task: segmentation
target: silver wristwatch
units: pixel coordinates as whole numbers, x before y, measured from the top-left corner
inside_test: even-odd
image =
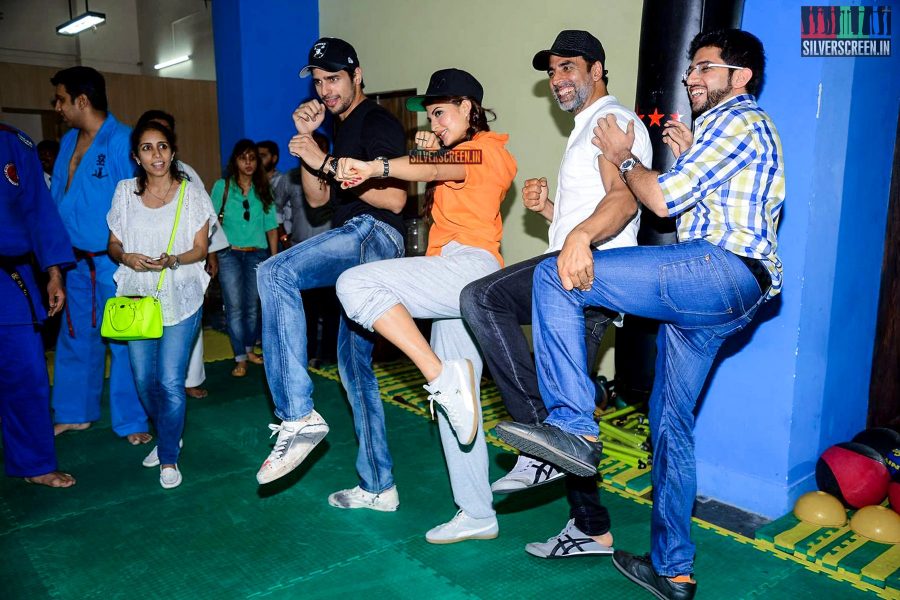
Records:
[[[168,268],[171,270],[177,270],[180,266],[181,265],[179,257],[176,255],[174,255],[174,263]]]
[[[638,163],[637,159],[633,156],[626,159],[620,164],[619,169],[619,173],[624,182],[626,173],[632,170]]]
[[[388,178],[390,170],[389,159],[383,156],[379,156],[374,159],[379,160],[383,162],[383,174],[378,178]]]

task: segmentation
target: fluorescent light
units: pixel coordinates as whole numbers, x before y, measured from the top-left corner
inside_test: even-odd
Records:
[[[87,11],[79,16],[56,27],[57,34],[74,36],[88,29],[105,22],[106,18],[106,14],[93,11]]]
[[[185,55],[154,65],[154,69],[159,70],[178,64],[188,61],[192,57],[189,55]]]

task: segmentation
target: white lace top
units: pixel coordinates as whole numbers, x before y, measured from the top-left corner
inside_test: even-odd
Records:
[[[107,218],[109,229],[123,244],[125,253],[140,253],[155,258],[166,251],[176,212],[178,195],[163,207],[152,209],[145,206],[140,196],[135,195],[136,179],[126,179],[118,183]],[[192,315],[201,307],[210,278],[205,269],[205,261],[182,265],[176,270],[167,269],[160,296],[164,326],[175,325]],[[215,220],[209,195],[199,186],[187,184],[179,224],[170,254],[179,254],[192,250],[195,235],[202,226]],[[117,286],[117,296],[149,296],[155,294],[160,272],[137,272],[124,265],[120,265],[113,276]]]

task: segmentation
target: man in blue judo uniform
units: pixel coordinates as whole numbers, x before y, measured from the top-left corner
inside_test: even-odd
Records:
[[[71,244],[44,181],[42,169],[32,141],[20,131],[0,123],[0,167],[4,171],[0,181],[0,300],[0,352],[7,357],[15,356],[17,360],[0,361],[0,412],[6,475],[53,487],[70,487],[76,483],[71,475],[57,470],[52,421],[50,416],[49,383],[40,328],[46,314],[51,316],[62,310],[66,299],[61,269],[75,264]],[[49,314],[41,304],[41,294],[32,271],[32,251],[40,268],[48,273]]]
[[[50,81],[55,87],[54,108],[72,129],[63,136],[53,173],[51,192],[72,243],[77,263],[66,279],[69,301],[57,342],[52,401],[56,434],[66,431],[86,429],[100,417],[100,402],[105,364],[106,345],[99,331],[106,299],[114,296],[116,291],[113,274],[117,266],[106,254],[109,233],[106,218],[117,183],[135,175],[129,147],[130,129],[108,112],[104,77],[90,67],[77,66],[58,71]],[[113,431],[133,444],[146,443],[152,438],[148,433],[148,419],[136,393],[126,343],[109,342],[112,359],[110,377],[110,405]]]

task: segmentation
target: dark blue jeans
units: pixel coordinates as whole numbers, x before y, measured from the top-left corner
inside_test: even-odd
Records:
[[[528,342],[520,326],[532,324],[532,282],[535,268],[550,255],[543,255],[507,267],[470,284],[463,289],[460,300],[462,314],[482,350],[483,355],[508,411],[515,421],[528,424],[539,424],[547,417],[548,412],[540,395],[534,362]],[[567,475],[565,481],[570,514],[579,529],[589,535],[602,535],[610,530],[609,512],[601,503],[595,477],[582,477]],[[586,329],[585,342],[588,354],[584,364],[593,366],[604,334],[611,320],[607,312],[596,309],[587,309],[584,316]]]
[[[695,405],[713,361],[724,339],[746,326],[767,297],[746,265],[734,254],[702,240],[666,246],[621,248],[594,253],[594,284],[588,292],[563,290],[554,257],[542,262],[535,271],[533,297],[534,342],[540,393],[550,413],[545,422],[574,434],[598,435],[598,427],[593,418],[595,386],[585,369],[586,351],[581,333],[585,306],[597,306],[661,321],[655,379],[650,399],[650,426],[654,453],[652,474],[654,498],[651,527],[651,558],[658,573],[667,577],[692,573],[695,548],[690,538],[691,514],[696,492],[696,472],[693,430]]]
[[[259,300],[256,271],[258,267],[270,254],[264,248],[253,251],[239,251],[228,248],[218,252],[219,260],[219,276],[225,307],[227,329],[236,361],[246,360],[248,352],[252,350],[259,336]]]
[[[283,420],[293,421],[301,419],[313,410],[313,384],[308,371],[306,318],[300,291],[334,286],[339,275],[351,267],[374,261],[401,257],[403,253],[403,238],[397,230],[369,215],[361,215],[352,219],[342,226],[317,235],[267,260],[259,267],[258,277],[263,316],[263,339],[266,353],[265,368],[275,407],[275,415]],[[362,489],[377,494],[393,486],[392,461],[387,445],[383,409],[378,383],[371,364],[374,336],[342,314],[338,335],[338,363],[341,379],[351,404],[360,448],[356,465]]]

